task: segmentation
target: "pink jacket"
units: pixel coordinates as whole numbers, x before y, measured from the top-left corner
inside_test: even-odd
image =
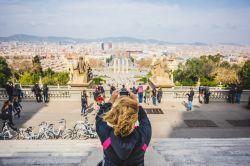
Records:
[[[139,87],[138,85],[137,92],[138,93],[143,93],[143,86],[141,84]]]

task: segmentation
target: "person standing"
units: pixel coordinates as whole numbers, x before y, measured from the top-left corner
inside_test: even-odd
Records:
[[[204,96],[204,88],[201,86],[199,86],[199,103],[203,104],[202,103],[202,97],[205,101]]]
[[[111,85],[110,88],[110,97],[112,95],[113,91],[117,90],[116,89],[114,85]]]
[[[162,99],[163,92],[161,87],[160,86],[157,92],[157,97],[158,103],[161,103],[161,99]]]
[[[44,102],[48,102],[48,95],[49,87],[48,89],[47,84],[44,84],[42,90],[43,92],[43,96]]]
[[[15,84],[13,91],[13,97],[18,97],[18,100],[21,101],[21,99],[22,93],[21,88],[19,84]]]
[[[96,116],[96,131],[99,137],[100,141],[103,146],[103,159],[96,165],[101,166],[129,166],[144,166],[144,159],[145,153],[150,142],[152,135],[152,130],[151,125],[146,113],[143,108],[139,106],[137,98],[135,94],[129,92],[129,96],[125,96],[119,97],[119,92],[115,91],[112,95],[109,103],[105,103],[99,110]],[[139,127],[134,125],[139,122]]]
[[[148,85],[145,91],[145,101],[146,99],[145,104],[146,102],[149,106],[150,98],[151,91],[149,86]]]
[[[242,88],[238,85],[236,88],[236,103],[239,104],[240,104],[240,101],[242,92]]]
[[[133,94],[136,94],[137,92],[135,85],[134,87],[133,85],[132,90]]]
[[[231,86],[229,93],[229,99],[230,103],[234,104],[235,102],[236,91],[235,86]]]
[[[157,91],[155,87],[154,87],[152,91],[152,97],[153,105],[157,106],[156,105]]]
[[[188,110],[190,110],[191,112],[192,108],[192,104],[194,93],[193,88],[190,88],[190,93],[185,94],[188,95]]]
[[[143,87],[140,82],[138,87],[137,88],[138,98],[140,105],[142,103],[143,99]]]
[[[41,102],[42,101],[42,97],[41,92],[42,91],[39,86],[37,82],[32,88],[32,93],[33,91],[36,97],[36,101],[38,102]]]
[[[204,97],[205,101],[204,103],[207,104],[209,104],[209,99],[211,94],[209,88],[210,87],[205,87]]]
[[[11,101],[12,101],[13,91],[13,84],[11,82],[7,82],[5,86],[6,91],[8,96],[8,100]]]
[[[85,114],[87,109],[88,104],[87,99],[87,95],[85,90],[84,89],[81,99],[81,103],[82,109],[81,110],[81,114]]]

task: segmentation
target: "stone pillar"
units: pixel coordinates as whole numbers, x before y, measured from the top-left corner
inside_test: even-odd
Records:
[[[120,59],[117,59],[117,73],[120,73]]]
[[[121,68],[122,71],[120,72],[124,73],[124,67],[125,67],[124,63],[124,59],[121,59],[122,65],[122,70]]]
[[[113,65],[114,69],[113,67],[115,73],[116,71],[116,65],[117,59],[115,57],[113,61]]]
[[[126,59],[126,73],[128,73],[129,67],[129,62],[127,58]]]

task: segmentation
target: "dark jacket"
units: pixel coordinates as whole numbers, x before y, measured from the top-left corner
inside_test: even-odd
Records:
[[[96,117],[96,130],[100,140],[103,146],[104,156],[104,166],[144,166],[144,155],[150,141],[152,133],[151,129],[151,125],[146,113],[140,105],[139,109],[138,118],[139,123],[139,127],[135,127],[135,129],[129,136],[125,137],[115,136],[113,128],[107,125],[107,124],[102,118],[102,114],[110,110],[113,105],[109,103],[105,103],[100,109]]]
[[[188,101],[193,101],[194,91],[192,89],[188,95],[187,93],[188,97]]]
[[[12,118],[12,114],[13,108],[11,104],[10,104],[7,109],[6,109],[2,112],[1,113],[1,119],[4,120],[10,120],[8,119]]]
[[[14,109],[22,108],[22,107],[19,101],[13,101],[13,105]]]

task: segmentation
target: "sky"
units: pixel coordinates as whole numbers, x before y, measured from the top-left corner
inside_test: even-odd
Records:
[[[91,39],[97,38],[125,36],[146,39],[154,39],[172,42],[184,42],[189,43],[194,42],[217,43],[227,43],[250,44],[250,0],[0,0],[0,36],[8,36],[16,34],[26,34],[42,36],[58,36]]]

